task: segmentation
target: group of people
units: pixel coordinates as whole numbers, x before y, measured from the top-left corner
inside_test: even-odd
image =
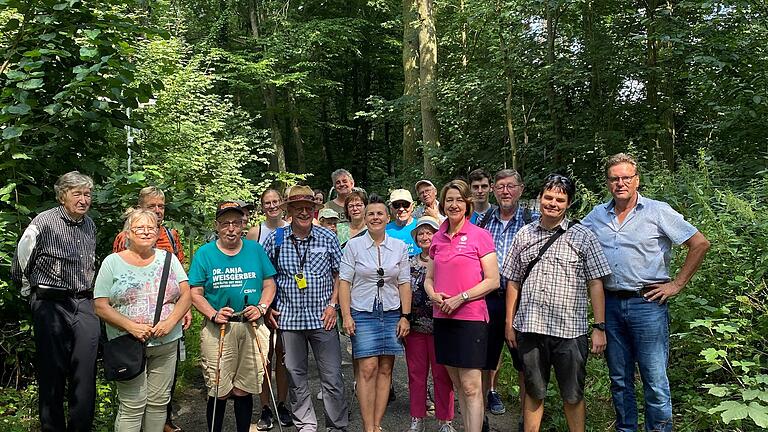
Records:
[[[411,422],[403,430],[417,432],[426,430],[429,372],[434,386],[434,406],[439,432],[454,432],[454,391],[459,402],[465,432],[488,431],[487,409],[495,415],[506,412],[495,381],[504,345],[509,349],[520,384],[520,430],[539,431],[551,370],[555,371],[569,430],[584,431],[586,414],[584,395],[587,356],[604,352],[610,374],[617,432],[639,430],[634,384],[636,366],[643,381],[645,430],[672,431],[672,409],[667,371],[669,353],[668,300],[678,294],[694,275],[710,246],[706,238],[667,204],[641,196],[638,164],[631,156],[621,153],[608,158],[604,174],[612,199],[595,207],[580,223],[567,214],[577,195],[574,182],[567,176],[552,173],[537,192],[537,210],[519,204],[526,186],[520,173],[505,168],[492,176],[480,169],[439,189],[426,178],[413,187],[422,204],[417,205],[408,189],[393,189],[386,200],[356,187],[351,173],[340,168],[331,175],[336,197],[327,200],[323,191],[299,185],[282,192],[268,188],[258,201],[265,220],[248,228],[252,207],[241,201],[221,201],[215,211],[215,235],[195,252],[187,274],[178,233],[163,226],[165,197],[157,187],[144,188],[109,254],[96,269],[94,222],[87,216],[94,182],[76,171],[63,175],[54,186],[60,206],[39,214],[24,231],[14,258],[12,275],[30,298],[37,351],[40,420],[43,431],[89,431],[94,412],[96,351],[101,317],[110,340],[126,333],[147,344],[145,371],[132,379],[117,382],[119,404],[115,431],[180,431],[170,420],[170,405],[183,332],[191,323],[190,306],[204,316],[200,351],[208,397],[206,412],[209,431],[221,431],[227,401],[232,398],[237,431],[249,431],[254,409],[253,394],[260,394],[261,413],[257,425],[261,429],[292,425],[301,432],[319,429],[309,385],[308,362],[310,346],[319,372],[325,424],[328,431],[348,431],[349,405],[344,389],[340,332],[351,338],[356,398],[365,432],[380,432],[390,395],[395,356],[406,355]],[[673,245],[684,244],[689,252],[676,276],[668,273]],[[63,412],[66,385],[69,417]],[[158,320],[153,320],[158,301],[162,302]],[[170,268],[165,270],[166,254],[171,254]]]

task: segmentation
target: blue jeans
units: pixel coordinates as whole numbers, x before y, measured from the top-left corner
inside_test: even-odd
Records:
[[[635,370],[635,362],[638,366],[643,384],[646,431],[661,432],[672,431],[672,409],[669,380],[666,372],[669,356],[669,323],[668,306],[648,301],[640,297],[622,299],[607,292],[605,299],[606,313],[606,332],[607,340],[606,359],[610,374],[612,395],[616,416],[616,432],[638,431],[638,418],[634,384]]]

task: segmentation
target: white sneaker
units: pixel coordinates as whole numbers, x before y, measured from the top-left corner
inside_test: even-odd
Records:
[[[438,431],[439,432],[457,432],[455,428],[454,429],[451,423],[445,423],[441,425]]]
[[[410,427],[403,432],[424,432],[425,430],[425,426],[423,422],[423,419],[421,418],[412,417]]]
[[[323,398],[323,393],[321,389],[317,394],[316,396],[317,400],[322,400]]]

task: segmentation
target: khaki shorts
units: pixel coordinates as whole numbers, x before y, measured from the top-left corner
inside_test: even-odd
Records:
[[[268,356],[269,344],[269,330],[260,320],[255,330],[251,323],[232,322],[226,325],[226,329],[220,366],[221,370],[218,397],[223,397],[229,394],[235,387],[251,394],[257,394],[261,392],[264,370],[256,339],[256,334],[264,351],[264,357]],[[219,325],[207,320],[201,332],[201,361],[209,396],[214,396],[215,392],[220,329]]]

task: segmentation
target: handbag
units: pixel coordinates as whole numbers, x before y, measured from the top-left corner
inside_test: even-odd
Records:
[[[144,372],[146,365],[146,344],[129,333],[115,338],[106,342],[103,347],[103,357],[105,378],[108,380],[121,381],[131,380]],[[156,304],[153,326],[159,322],[170,268],[171,253],[167,252],[165,259]]]

